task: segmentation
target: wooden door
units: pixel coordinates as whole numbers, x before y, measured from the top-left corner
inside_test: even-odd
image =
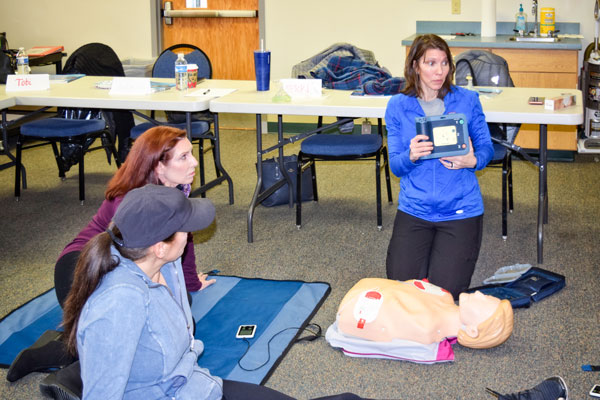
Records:
[[[162,36],[163,50],[175,44],[186,43],[195,45],[204,51],[210,58],[213,70],[213,79],[254,80],[254,68],[253,51],[259,48],[259,18],[219,17],[221,18],[173,18],[171,26],[166,24],[164,18],[162,22]],[[258,0],[207,0],[207,8],[201,10],[258,10]],[[174,10],[185,10],[186,0],[170,0]]]

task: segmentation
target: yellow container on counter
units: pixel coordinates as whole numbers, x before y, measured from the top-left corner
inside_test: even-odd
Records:
[[[555,9],[547,7],[545,8],[541,8],[540,19],[540,35],[547,36],[549,31],[555,31]]]

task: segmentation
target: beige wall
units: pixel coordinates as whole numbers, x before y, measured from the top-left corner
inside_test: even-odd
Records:
[[[451,15],[451,0],[376,0],[372,1],[350,0],[265,0],[266,19],[265,24],[267,46],[272,52],[272,78],[289,77],[293,65],[319,52],[335,42],[347,42],[359,47],[372,50],[381,65],[387,67],[394,76],[402,76],[405,50],[400,41],[416,32],[416,20],[480,21],[482,0],[462,0],[461,15]],[[595,0],[539,0],[539,7],[554,7],[556,11],[556,22],[579,22],[584,35],[583,46],[593,41],[594,33],[593,6]],[[524,10],[530,17],[532,0],[497,0],[497,21],[513,21],[520,3],[523,3]]]
[[[85,0],[0,0],[0,31],[6,32],[11,48],[51,45],[63,45],[69,54],[84,44],[92,42],[100,42],[111,46],[121,59],[132,57],[139,58],[148,58],[152,56],[153,48],[153,20],[151,16],[153,0],[101,0],[97,1]]]
[[[373,50],[379,62],[397,76],[402,74],[404,59],[404,50],[400,43],[402,39],[414,33],[417,20],[437,20],[478,21],[481,11],[481,0],[462,0],[462,11],[460,15],[451,15],[451,0],[375,0],[371,1],[349,0],[264,0],[265,19],[264,24],[267,47],[272,51],[272,78],[289,77],[293,65],[317,53],[335,42],[348,42],[360,47]],[[155,0],[0,0],[0,31],[7,31],[11,47],[62,44],[69,54],[85,43],[97,41],[110,45],[121,58],[149,58],[153,56],[153,25],[152,6]],[[584,47],[593,40],[594,32],[593,8],[594,0],[540,0],[540,7],[555,7],[557,22],[580,22],[582,31],[585,36]],[[497,0],[497,21],[512,21],[521,1],[527,13],[531,15],[531,0]]]

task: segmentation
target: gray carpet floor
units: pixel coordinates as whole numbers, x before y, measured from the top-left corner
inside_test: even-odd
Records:
[[[492,399],[485,391],[486,386],[504,393],[530,388],[549,377],[560,374],[569,386],[572,399],[585,399],[593,383],[600,383],[599,372],[581,372],[581,364],[600,364],[599,258],[600,218],[600,165],[590,156],[577,156],[575,162],[554,162],[549,165],[549,224],[545,226],[544,264],[539,266],[567,276],[567,287],[560,292],[526,309],[516,309],[514,333],[506,343],[494,349],[476,350],[455,345],[455,362],[435,365],[422,365],[388,360],[351,358],[330,347],[324,339],[294,345],[265,385],[302,399],[349,391],[365,397],[381,399]],[[329,282],[333,290],[313,320],[325,329],[334,321],[337,307],[344,294],[362,277],[385,277],[385,258],[396,206],[383,203],[383,231],[376,230],[374,174],[372,163],[323,163],[318,165],[320,202],[303,205],[303,228],[296,229],[294,209],[283,206],[272,208],[258,207],[255,213],[254,244],[246,241],[246,216],[256,180],[253,117],[228,119],[224,115],[222,125],[241,128],[222,131],[222,156],[224,165],[234,179],[235,203],[229,206],[227,186],[221,185],[207,192],[217,209],[217,220],[209,229],[195,235],[199,271],[219,269],[222,274],[269,278]],[[17,203],[13,197],[14,169],[0,171],[0,211],[2,218],[0,233],[0,317],[53,285],[53,266],[61,250],[93,216],[102,200],[106,183],[116,168],[107,164],[103,151],[86,155],[86,203],[79,206],[76,169],[68,173],[66,180],[60,181],[50,147],[26,150],[24,156],[29,186]],[[489,168],[478,174],[486,206],[483,242],[472,285],[479,285],[498,268],[517,263],[536,263],[537,169],[527,162],[514,161],[515,211],[509,215],[507,241],[501,239],[500,170]],[[46,374],[34,373],[13,384],[5,380],[5,370],[0,370],[0,399],[41,399],[37,385]],[[393,177],[393,197],[397,201],[398,179]],[[275,143],[276,136],[267,133],[265,143]],[[286,148],[286,154],[295,153],[296,145]],[[208,176],[215,174],[209,165]]]

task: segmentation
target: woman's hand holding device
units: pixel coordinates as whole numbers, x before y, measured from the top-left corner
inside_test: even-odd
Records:
[[[412,140],[411,138],[410,147],[409,159],[413,162],[417,161],[420,158],[427,155],[431,154],[433,150],[433,142],[429,141],[429,137],[426,135],[416,135]]]
[[[440,161],[446,168],[451,169],[470,168],[474,168],[477,164],[477,160],[474,155],[474,151],[471,139],[469,137],[469,152],[466,154],[461,156],[457,156],[443,157],[439,159]]]

